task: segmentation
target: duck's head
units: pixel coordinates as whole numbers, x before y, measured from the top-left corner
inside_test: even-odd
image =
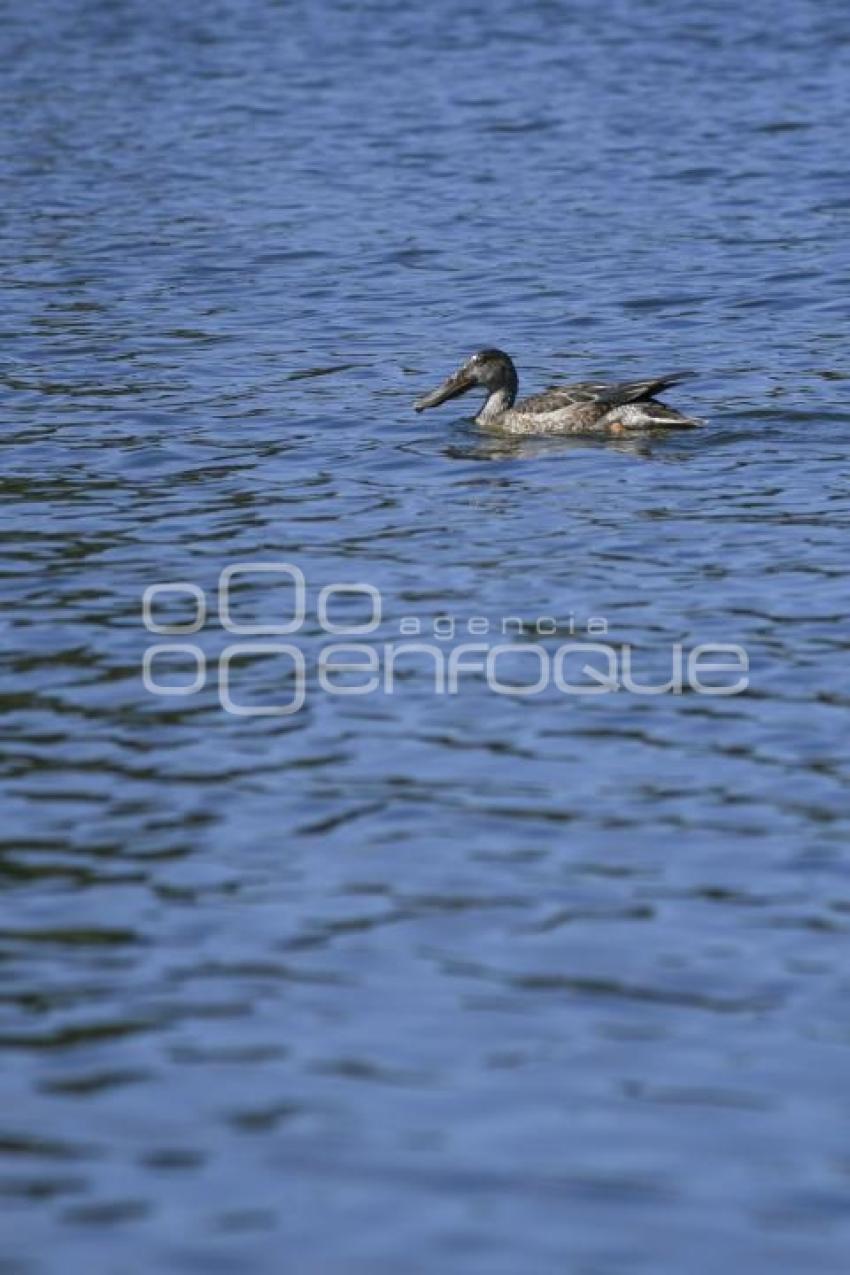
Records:
[[[432,408],[460,395],[477,386],[485,388],[490,394],[500,391],[506,391],[512,403],[517,389],[517,375],[512,361],[508,355],[498,349],[488,348],[475,353],[437,388],[417,400],[414,405],[417,412]]]

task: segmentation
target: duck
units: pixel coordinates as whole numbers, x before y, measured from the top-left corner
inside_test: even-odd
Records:
[[[518,375],[511,357],[497,348],[486,348],[474,353],[438,387],[416,400],[414,407],[417,412],[436,407],[477,387],[486,390],[487,397],[475,420],[478,425],[495,433],[510,435],[615,434],[659,428],[692,428],[703,423],[663,403],[654,397],[690,376],[691,372],[681,372],[659,377],[619,382],[581,382],[551,387],[543,392],[517,401]]]

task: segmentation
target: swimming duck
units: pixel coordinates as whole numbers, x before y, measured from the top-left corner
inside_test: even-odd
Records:
[[[654,395],[683,380],[690,373],[679,373],[663,377],[614,383],[587,382],[555,387],[517,402],[518,376],[511,357],[497,349],[484,349],[474,354],[436,389],[418,399],[413,406],[417,412],[435,407],[476,387],[487,390],[487,399],[475,419],[477,424],[502,434],[577,434],[596,433],[619,434],[629,431],[663,427],[672,428],[692,427],[700,423],[655,399]]]

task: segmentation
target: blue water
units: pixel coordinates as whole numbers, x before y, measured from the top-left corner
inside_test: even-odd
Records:
[[[2,273],[4,757],[0,1157],[3,1275],[105,1271],[352,1273],[845,1275],[850,1231],[848,529],[849,15],[839,0],[747,7],[730,0],[428,4],[238,1],[167,6],[97,0],[9,1],[2,25]],[[407,655],[392,693],[334,696],[318,685],[321,589],[359,582],[381,594],[375,659],[409,627],[446,654],[464,641],[524,648],[501,674],[534,682],[533,644],[551,658],[601,616],[617,652],[631,646],[639,681],[669,677],[674,646],[738,645],[749,660],[748,687],[736,695],[497,693],[472,669],[452,695],[436,693],[430,655]],[[478,433],[467,398],[417,417],[410,405],[476,347],[497,344],[513,354],[528,392],[558,380],[696,370],[669,400],[708,421],[701,430],[651,439],[500,441]],[[249,563],[289,564],[305,577],[305,621],[292,636],[232,636],[218,621],[219,573]],[[235,715],[220,706],[218,660],[229,643],[294,645],[308,668],[304,706],[286,715]],[[143,590],[176,581],[197,587],[210,613],[199,634],[155,637],[142,623]],[[232,696],[247,708],[295,702],[292,655],[234,656]],[[207,663],[204,689],[184,697],[149,693],[141,680],[144,652],[161,643],[196,646]],[[242,570],[230,598],[236,624],[286,624],[295,592],[288,580]],[[376,595],[335,594],[328,604],[337,625],[366,623]],[[198,656],[158,654],[158,686],[191,681]],[[185,593],[155,599],[156,623],[190,624],[196,605]]]

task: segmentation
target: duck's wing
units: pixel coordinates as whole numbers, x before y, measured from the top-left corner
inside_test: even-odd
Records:
[[[660,377],[621,382],[598,386],[599,394],[599,401],[613,406],[647,401],[671,387],[694,375],[692,371],[680,371]]]
[[[556,386],[522,401],[519,405],[524,412],[541,413],[556,411],[571,407],[598,405],[605,408],[652,399],[657,394],[693,375],[687,370],[660,377],[620,382],[582,382],[561,386]]]

